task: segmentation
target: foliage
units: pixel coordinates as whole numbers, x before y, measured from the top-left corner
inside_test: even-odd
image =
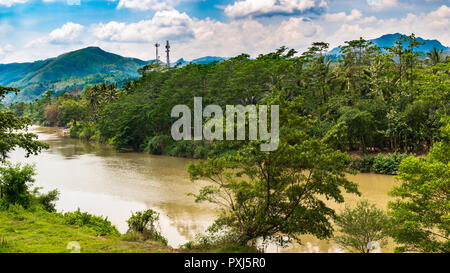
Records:
[[[250,245],[254,247],[258,238],[282,245],[294,239],[299,240],[298,236],[302,234],[311,234],[320,238],[327,238],[331,236],[333,229],[329,220],[334,216],[334,211],[321,200],[319,195],[338,202],[344,202],[341,189],[351,193],[358,193],[356,184],[349,182],[345,177],[349,160],[346,154],[331,148],[322,140],[308,134],[308,131],[315,129],[315,124],[297,114],[298,108],[297,102],[280,101],[285,93],[281,92],[270,100],[275,104],[280,104],[280,109],[287,109],[280,117],[282,136],[277,151],[271,152],[262,152],[258,141],[247,142],[236,155],[227,157],[216,157],[190,164],[187,168],[192,180],[208,179],[212,184],[202,187],[198,194],[191,194],[199,202],[207,201],[216,204],[221,209],[221,213],[209,230],[216,235],[223,234],[235,244],[242,246]]]
[[[395,175],[403,159],[404,159],[408,156],[407,154],[393,153],[388,154],[384,155],[380,153],[375,156],[368,154],[361,157],[354,158],[351,162],[350,167],[355,170],[366,173],[369,172],[373,172],[378,174]]]
[[[402,154],[392,153],[394,154],[389,154],[385,156],[381,154],[376,155],[374,158],[373,164],[372,168],[374,172],[381,174],[388,174],[392,175],[396,174],[399,167],[403,159],[404,160],[408,155],[406,154]]]
[[[223,234],[219,235],[214,233],[209,232],[206,234],[197,234],[194,241],[190,241],[181,246],[181,250],[182,249],[189,252],[198,252],[205,253],[203,252],[224,253],[255,253],[259,251],[255,246],[241,245],[237,244],[235,240],[233,240],[232,236]]]
[[[114,235],[118,235],[119,233],[116,228],[116,227],[112,225],[110,221],[106,218],[101,217],[92,215],[86,212],[81,212],[79,209],[74,212],[67,212],[63,214],[64,222],[69,225],[72,225],[80,227],[86,227],[90,228],[94,231],[96,235],[101,236],[110,235],[110,234]]]
[[[34,166],[30,165],[26,165],[22,168],[20,164],[14,165],[7,163],[5,167],[0,167],[0,192],[1,202],[8,205],[13,205],[15,204],[20,205],[26,208],[30,205],[32,197],[31,198],[30,187],[34,182],[34,178],[35,172]]]
[[[171,137],[164,135],[160,135],[154,137],[149,140],[146,149],[150,154],[159,155],[166,153],[167,148],[172,144],[173,140]]]
[[[403,252],[409,251],[420,252],[442,252],[446,253],[450,252],[450,200],[450,118],[446,117],[442,119],[443,123],[441,130],[442,140],[434,144],[427,158],[423,159],[408,157],[401,163],[397,178],[401,180],[402,184],[394,188],[390,194],[398,199],[389,203],[393,220],[391,235],[400,246],[396,248],[396,251]]]
[[[132,215],[127,221],[129,229],[127,233],[137,232],[143,235],[145,239],[150,239],[161,242],[167,245],[167,240],[160,233],[157,226],[159,218],[159,213],[151,209],[137,212],[136,213],[132,213]]]
[[[341,213],[337,215],[334,221],[338,228],[339,235],[333,236],[333,240],[341,247],[351,252],[370,253],[369,243],[376,242],[381,246],[387,236],[388,218],[385,212],[368,203],[368,200],[358,202],[358,203],[354,209],[347,206]]]
[[[26,152],[26,156],[39,153],[43,149],[48,148],[47,144],[37,141],[37,135],[27,132],[28,126],[31,125],[31,120],[26,117],[18,117],[12,112],[0,111],[0,161],[3,162],[7,157],[8,153],[17,147],[23,148]],[[0,102],[2,101],[5,95],[11,92],[19,93],[19,89],[0,86]]]
[[[372,155],[364,155],[363,157],[357,158],[352,159],[350,167],[355,170],[365,173],[372,172],[373,170],[374,156]]]
[[[44,194],[35,193],[38,204],[40,204],[43,208],[45,210],[49,212],[56,212],[56,205],[57,204],[53,203],[59,200],[59,191],[55,189],[56,190],[49,191],[48,193]]]

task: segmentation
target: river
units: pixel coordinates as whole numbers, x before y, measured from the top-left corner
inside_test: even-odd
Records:
[[[197,204],[186,193],[198,191],[202,184],[191,182],[184,166],[193,160],[162,156],[154,156],[143,153],[121,153],[110,146],[63,137],[58,129],[33,126],[30,130],[38,135],[39,139],[48,143],[51,147],[37,156],[24,158],[24,150],[16,150],[10,154],[10,160],[14,162],[35,163],[37,171],[35,186],[43,187],[43,191],[55,189],[60,190],[60,200],[56,202],[58,211],[73,211],[79,208],[83,211],[107,217],[117,227],[120,232],[125,233],[127,229],[126,221],[133,212],[151,208],[160,212],[160,226],[163,234],[168,240],[170,246],[177,247],[194,238],[195,234],[202,232],[212,223],[216,215],[214,207],[205,203]],[[355,176],[349,176],[350,180],[358,183],[363,198],[384,209],[390,198],[387,193],[397,182],[390,176],[371,174],[360,174]],[[268,252],[340,252],[334,243],[327,240],[319,240],[311,236],[302,236],[302,245],[294,244],[285,249],[269,247]],[[361,198],[354,195],[346,195],[346,204],[353,205]],[[330,203],[329,205],[339,211],[345,205]],[[392,252],[392,245],[383,246],[382,252]]]

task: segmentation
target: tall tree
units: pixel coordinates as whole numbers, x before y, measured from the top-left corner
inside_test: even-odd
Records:
[[[2,111],[0,114],[0,161],[4,162],[7,157],[9,152],[18,147],[26,150],[26,156],[39,153],[43,149],[48,148],[47,144],[37,141],[38,136],[35,134],[27,132],[28,128],[31,124],[31,120],[26,117],[17,117],[11,112],[6,112]],[[0,86],[0,103],[7,93],[14,92],[16,93],[20,91],[15,88]]]
[[[423,252],[450,252],[450,118],[448,117],[442,119],[444,124],[441,129],[442,141],[435,143],[430,153],[426,159],[422,159],[414,157],[410,157],[404,160],[401,164],[398,173],[398,177],[402,182],[400,186],[394,187],[391,193],[397,200],[388,204],[390,208],[393,221],[391,235],[400,246],[395,249],[400,252],[410,251]]]
[[[433,49],[426,53],[427,59],[427,61],[431,63],[432,65],[436,65],[437,64],[445,61],[445,57],[443,49],[439,50],[435,47]]]

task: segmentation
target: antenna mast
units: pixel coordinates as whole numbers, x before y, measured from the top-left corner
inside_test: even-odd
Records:
[[[160,44],[158,43],[155,44],[156,52],[156,62],[159,63],[160,56],[159,55],[159,50]]]
[[[167,66],[170,67],[170,45],[168,40],[167,39],[166,45],[167,61]]]

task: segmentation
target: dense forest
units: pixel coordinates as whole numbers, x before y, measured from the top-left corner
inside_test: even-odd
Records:
[[[7,106],[17,114],[31,117],[34,122],[45,125],[69,127],[71,136],[109,143],[120,149],[148,150],[152,153],[201,158],[239,147],[239,143],[173,142],[170,137],[170,128],[174,121],[170,116],[171,107],[180,104],[192,106],[194,97],[203,97],[203,104],[234,105],[260,104],[276,96],[284,101],[296,103],[295,114],[313,119],[317,125],[308,133],[317,137],[333,133],[340,137],[339,150],[371,154],[382,152],[419,153],[427,152],[432,143],[439,139],[440,118],[449,113],[449,100],[450,68],[449,57],[442,51],[434,50],[429,52],[426,59],[421,59],[415,49],[420,45],[413,36],[401,36],[394,47],[380,48],[363,39],[347,42],[340,47],[343,57],[336,62],[327,59],[328,43],[315,43],[305,52],[299,56],[292,50],[283,47],[275,52],[252,59],[244,54],[219,63],[207,65],[190,64],[180,68],[169,68],[156,64],[147,65],[139,70],[141,77],[137,80],[125,83],[120,89],[113,85],[104,84],[86,87],[83,93],[76,90],[56,96],[51,90],[33,103],[18,103]]]
[[[398,251],[448,252],[450,228],[448,215],[449,169],[450,60],[443,51],[433,50],[422,60],[415,50],[420,43],[412,36],[402,36],[393,47],[380,48],[363,39],[346,42],[340,49],[343,55],[337,62],[327,58],[328,44],[317,42],[299,56],[295,50],[283,47],[272,53],[261,55],[254,59],[245,53],[222,62],[206,65],[193,64],[169,68],[156,63],[147,65],[139,70],[140,78],[126,83],[120,88],[113,84],[103,84],[85,87],[83,92],[67,92],[57,96],[50,90],[33,103],[17,103],[5,106],[19,117],[25,116],[42,125],[66,127],[72,137],[107,143],[121,150],[144,150],[152,153],[205,159],[186,167],[193,181],[208,179],[213,183],[194,195],[197,202],[208,201],[220,206],[222,213],[208,230],[210,236],[200,237],[197,243],[204,246],[231,244],[254,247],[259,237],[283,245],[303,234],[311,234],[321,239],[333,237],[333,218],[343,233],[352,233],[350,237],[334,237],[341,245],[358,248],[354,243],[358,214],[375,223],[362,229],[374,229],[374,234],[382,234],[386,229],[399,245]],[[170,117],[171,108],[182,103],[192,107],[194,97],[203,97],[203,105],[280,105],[280,144],[278,150],[270,153],[259,151],[258,141],[173,141],[170,135],[171,127],[175,119]],[[346,174],[354,172],[348,166],[364,171],[376,171],[382,173],[396,173],[405,182],[390,193],[400,199],[390,204],[389,226],[386,215],[365,203],[337,217],[320,197],[340,203],[344,202],[343,191],[359,195],[357,185],[347,180]],[[357,159],[351,159],[348,153],[358,155]],[[420,158],[414,156],[429,154]]]

